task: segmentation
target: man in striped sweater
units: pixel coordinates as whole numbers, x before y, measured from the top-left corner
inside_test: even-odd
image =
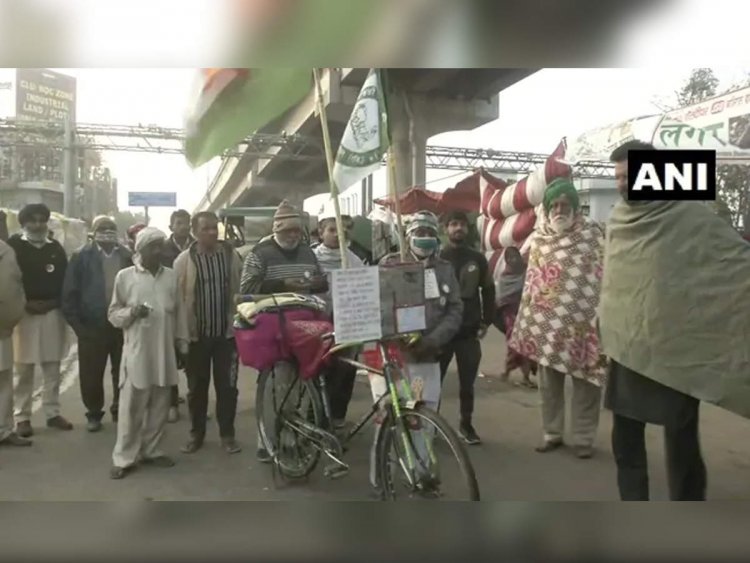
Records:
[[[233,322],[234,307],[233,296],[238,293],[241,270],[241,259],[231,244],[218,240],[218,218],[212,212],[201,212],[192,217],[192,229],[197,241],[180,254],[173,264],[178,283],[178,296],[184,307],[185,314],[180,316],[180,334],[186,334],[190,341],[186,367],[188,382],[188,403],[192,424],[190,441],[181,449],[185,453],[194,453],[203,446],[206,430],[207,409],[212,366],[216,396],[216,413],[222,446],[229,453],[238,453],[240,449],[235,440],[235,419],[238,393],[237,386],[238,360],[234,341]]]
[[[241,294],[270,294],[288,292],[306,294],[327,292],[328,286],[326,278],[313,251],[309,246],[302,244],[302,220],[300,212],[285,200],[279,206],[274,216],[273,225],[273,237],[261,242],[252,249],[245,258],[241,281]],[[271,458],[259,435],[258,440],[258,459],[263,462],[269,462]],[[276,368],[276,378],[292,378],[294,373],[282,373]]]

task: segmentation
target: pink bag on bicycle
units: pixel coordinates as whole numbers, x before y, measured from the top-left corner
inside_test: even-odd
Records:
[[[318,356],[322,357],[327,350],[320,336],[333,330],[332,324],[325,319],[325,315],[309,309],[294,309],[275,312],[259,313],[255,318],[253,328],[243,329],[235,329],[235,339],[239,357],[242,364],[260,371],[270,369],[276,362],[297,360],[305,372],[315,369],[308,377],[315,375],[320,365],[320,359],[313,362]],[[304,328],[296,327],[297,323],[307,323],[315,322],[315,337],[307,338]]]

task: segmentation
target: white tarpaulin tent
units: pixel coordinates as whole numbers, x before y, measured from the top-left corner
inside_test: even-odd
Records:
[[[63,246],[68,256],[87,242],[88,228],[85,222],[75,219],[71,219],[52,211],[48,225],[53,234],[54,238]],[[17,218],[18,212],[15,210],[3,209],[7,216],[7,223],[9,234],[13,234],[19,232],[21,228]]]

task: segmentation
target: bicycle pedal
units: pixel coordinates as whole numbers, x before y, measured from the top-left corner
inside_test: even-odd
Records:
[[[334,464],[327,466],[324,470],[324,477],[331,479],[337,479],[343,477],[349,473],[349,467],[345,465]]]

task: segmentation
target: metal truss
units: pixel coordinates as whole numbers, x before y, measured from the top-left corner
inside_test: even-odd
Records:
[[[532,172],[538,167],[546,162],[549,156],[541,153],[535,153],[468,148],[433,146],[428,146],[426,150],[426,167],[432,169],[457,170],[471,170],[482,168],[492,172],[527,174]],[[574,175],[579,177],[594,178],[612,178],[614,174],[612,164],[603,162],[580,162],[574,168]]]
[[[75,148],[99,151],[121,151],[163,154],[184,154],[185,131],[181,129],[147,125],[127,126],[77,123],[74,127],[76,138]],[[298,135],[270,134],[254,134],[242,141],[234,151],[225,151],[222,157],[283,158],[301,161],[311,161],[324,159],[322,149],[308,139]],[[21,148],[62,150],[64,146],[64,131],[62,125],[58,123],[17,122],[10,120],[0,120],[0,146]],[[278,148],[283,149],[277,154],[271,153],[270,148]]]
[[[78,123],[74,128],[76,139],[75,148],[99,151],[123,151],[162,154],[184,154],[185,131],[181,129],[147,125],[128,126]],[[468,171],[483,168],[491,172],[527,174],[547,161],[548,154],[457,147],[427,146],[426,151],[426,166],[430,169]],[[252,135],[239,144],[236,150],[224,152],[223,157],[244,157],[253,159],[276,158],[295,161],[324,161],[324,152],[320,140],[299,135],[271,134],[260,133]],[[12,120],[0,120],[0,147],[62,150],[64,146],[64,133],[62,125],[58,123],[19,122]],[[610,162],[581,162],[574,167],[574,176],[588,178],[613,178],[613,168]]]

